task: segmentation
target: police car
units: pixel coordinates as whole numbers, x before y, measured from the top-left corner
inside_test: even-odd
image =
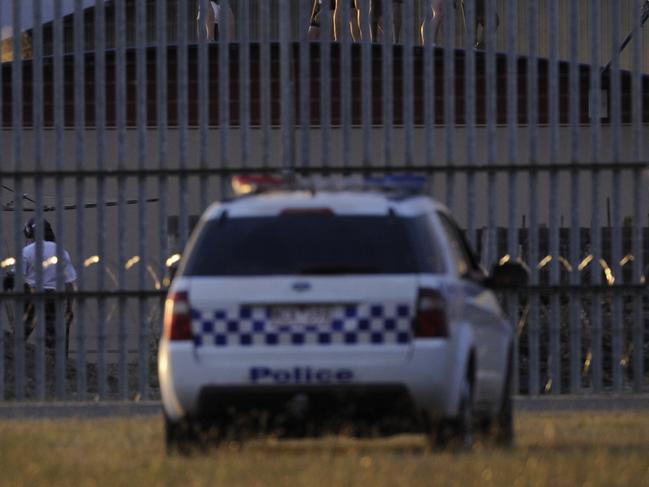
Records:
[[[367,182],[331,189],[305,185],[282,185],[273,180],[270,188],[209,207],[202,216],[188,244],[166,300],[163,335],[159,349],[159,373],[168,447],[173,448],[192,444],[208,431],[221,438],[237,424],[238,431],[274,429],[287,434],[318,434],[329,429],[371,433],[424,432],[436,447],[453,442],[467,447],[473,442],[475,426],[489,427],[502,444],[512,440],[512,403],[510,394],[513,334],[492,290],[500,284],[523,285],[525,271],[515,262],[495,267],[490,277],[484,272],[447,209],[432,199],[399,185]]]

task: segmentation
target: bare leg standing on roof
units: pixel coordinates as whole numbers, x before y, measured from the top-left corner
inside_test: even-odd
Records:
[[[310,19],[310,23],[308,31],[308,36],[309,40],[317,40],[320,38],[321,28],[320,22],[321,18],[321,4],[319,0],[314,0]]]
[[[487,30],[487,20],[486,11],[485,0],[476,0],[476,43],[475,47],[480,49],[484,49],[485,45],[486,36]],[[499,17],[496,12],[495,15],[494,30],[497,30],[499,26]]]
[[[335,39],[337,41],[342,41],[343,37],[343,9],[348,7],[349,11],[348,17],[350,33],[353,41],[361,41],[361,35],[358,17],[357,7],[354,0],[336,0],[334,15]]]
[[[223,21],[224,16],[228,23],[228,38],[231,42],[236,39],[236,27],[234,18],[234,14],[231,7],[229,7],[227,13],[223,16],[221,7],[213,0],[206,2],[207,7],[206,12],[202,13],[202,0],[198,0],[198,7],[197,26],[198,36],[205,35],[207,40],[211,42],[217,41],[219,37],[219,27]]]
[[[207,41],[214,41],[214,34],[215,36],[214,28],[216,20],[214,9],[210,1],[208,0],[205,3],[207,7],[205,11],[203,11],[203,0],[198,0],[197,30],[197,35],[199,39],[204,34]]]
[[[444,16],[444,0],[432,0],[432,4],[431,11],[426,13],[421,28],[421,38],[422,44],[425,44],[426,32],[428,29],[432,29],[432,38],[434,43],[438,43],[439,34],[442,24]]]
[[[350,33],[353,41],[360,41],[361,37],[361,32],[359,22],[359,15],[356,6],[355,0],[324,0],[324,6],[329,8],[331,12],[332,26],[331,31],[331,40],[342,41],[342,36],[343,28],[342,24],[344,15],[343,8],[349,8],[348,16]],[[322,0],[314,0],[308,33],[309,40],[316,40],[320,39],[322,28],[322,13],[323,5]]]
[[[394,42],[399,42],[402,23],[402,6],[403,0],[392,0],[392,26],[386,29],[383,12],[383,0],[370,0],[370,9],[369,11],[370,19],[371,38],[373,42],[380,42],[382,33],[384,36],[387,29]]]

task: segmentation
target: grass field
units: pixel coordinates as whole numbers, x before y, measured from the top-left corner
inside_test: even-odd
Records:
[[[504,451],[477,445],[472,452],[459,454],[429,452],[421,436],[408,436],[371,440],[332,437],[319,440],[290,441],[260,440],[244,444],[227,444],[200,457],[166,457],[163,446],[161,418],[39,421],[0,421],[0,484],[10,486],[68,485],[73,486],[152,486],[171,485],[194,486],[306,486],[310,487],[359,486],[571,486],[649,486],[649,411],[624,413],[520,413],[516,419],[517,445],[513,450]]]

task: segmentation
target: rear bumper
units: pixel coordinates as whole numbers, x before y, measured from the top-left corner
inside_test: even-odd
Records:
[[[417,411],[406,388],[399,384],[355,384],[332,386],[205,386],[200,392],[194,417],[206,420],[215,420],[229,425],[244,418],[256,425],[255,429],[259,430],[261,426],[269,430],[291,430],[291,425],[306,424],[314,426],[314,431],[329,430],[340,430],[351,425],[357,429],[361,425],[379,429],[383,433],[392,433],[417,431],[420,427],[422,414]]]
[[[162,399],[167,415],[175,420],[185,416],[203,416],[216,415],[231,406],[245,410],[251,405],[259,409],[279,410],[297,396],[305,396],[310,405],[339,414],[339,405],[352,403],[367,414],[363,406],[366,402],[379,411],[384,403],[390,410],[395,402],[409,415],[416,416],[423,412],[436,416],[449,417],[455,415],[457,388],[456,381],[463,361],[455,359],[457,351],[450,340],[430,340],[423,343],[417,343],[401,360],[391,360],[379,353],[344,353],[334,357],[330,354],[310,353],[304,349],[299,353],[276,353],[271,357],[258,354],[232,353],[208,361],[200,360],[191,344],[162,342],[160,348],[160,378]]]

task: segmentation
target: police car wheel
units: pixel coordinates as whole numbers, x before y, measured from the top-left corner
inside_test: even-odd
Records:
[[[472,386],[467,377],[464,381],[462,387],[462,393],[458,415],[454,422],[454,442],[456,447],[463,450],[468,450],[472,448],[474,441],[474,419]]]
[[[513,402],[511,386],[513,381],[513,366],[510,353],[510,358],[508,362],[507,373],[500,410],[495,421],[495,441],[498,446],[507,448],[513,446],[514,441],[513,418]]]
[[[473,401],[472,386],[467,377],[462,385],[460,403],[457,416],[454,418],[440,421],[430,427],[428,433],[429,445],[435,450],[453,450],[464,451],[472,448],[474,441],[475,421],[473,409]]]
[[[185,455],[191,453],[199,444],[200,436],[198,430],[199,425],[194,421],[185,418],[177,421],[172,420],[165,415],[164,416],[165,442],[168,455],[169,454],[177,453]]]

